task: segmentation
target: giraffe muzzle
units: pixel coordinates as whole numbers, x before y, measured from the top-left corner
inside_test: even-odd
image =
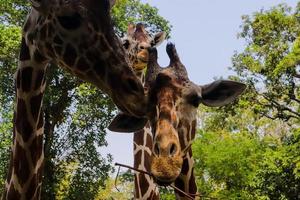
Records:
[[[157,183],[160,185],[168,185],[174,182],[179,175],[181,171],[181,168],[183,161],[181,156],[177,157],[171,157],[173,158],[167,157],[155,157],[152,159],[151,168],[151,172],[155,178]]]

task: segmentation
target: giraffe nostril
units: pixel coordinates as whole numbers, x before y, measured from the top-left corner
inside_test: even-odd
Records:
[[[175,144],[173,142],[170,146],[169,153],[170,156],[174,156],[176,154],[177,148]]]

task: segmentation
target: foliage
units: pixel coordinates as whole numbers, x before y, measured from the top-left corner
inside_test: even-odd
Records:
[[[253,90],[256,93],[252,99],[255,111],[264,116],[274,119],[278,118],[293,123],[299,122],[300,116],[300,106],[299,73],[297,70],[300,59],[298,55],[299,51],[300,28],[299,13],[300,6],[296,7],[296,12],[292,13],[291,9],[285,5],[281,5],[266,11],[262,11],[254,13],[253,17],[247,16],[243,17],[242,31],[239,36],[247,42],[245,50],[241,53],[236,53],[233,57],[233,65],[232,69],[236,72],[240,79],[245,81]]]
[[[298,54],[299,50],[299,33],[300,29],[299,16],[300,3],[294,11],[286,5],[280,5],[269,10],[262,10],[250,16],[243,16],[242,32],[238,36],[246,41],[246,47],[242,53],[236,52],[232,58],[233,64],[231,69],[238,74],[230,79],[244,81],[249,86],[240,99],[229,105],[219,108],[210,108],[200,107],[199,116],[203,120],[193,148],[196,162],[196,172],[199,191],[206,196],[222,199],[299,199],[300,190],[299,165],[300,156],[299,145],[300,97],[298,71],[300,58]]]
[[[11,143],[12,138],[11,137],[12,134],[8,131],[11,130],[12,130],[12,110],[9,112],[3,112],[3,109],[1,101],[0,104],[0,113],[1,111],[0,118],[0,186],[4,185],[5,181],[5,176],[7,168],[9,161],[9,155]],[[2,187],[0,187],[0,194],[2,194],[4,188]]]
[[[159,187],[160,199],[169,200],[174,200],[175,198],[175,193],[174,189],[170,188]]]
[[[115,178],[111,178],[107,179],[105,183],[105,187],[100,187],[97,195],[94,200],[105,200],[112,199],[116,200],[131,199],[133,198],[134,182],[133,184],[133,176],[130,171],[123,172],[125,173],[120,174],[117,180]]]
[[[45,166],[42,193],[42,199],[93,199],[97,193],[100,187],[104,187],[104,183],[112,169],[111,163],[112,159],[110,155],[103,157],[99,151],[99,147],[106,145],[105,136],[105,130],[115,111],[115,107],[109,98],[96,88],[77,79],[72,77],[52,63],[47,70],[47,89],[44,97],[43,108],[45,116],[45,129],[44,134],[45,148]],[[0,52],[0,123],[0,184],[3,185],[9,159],[9,150],[11,143],[12,123],[12,116],[14,97],[14,92],[13,75],[16,69],[21,33],[21,27],[26,19],[26,15],[30,8],[28,1],[24,1],[0,0],[0,43],[1,47]],[[148,27],[155,31],[164,29],[168,34],[170,31],[170,25],[166,20],[159,16],[156,8],[143,4],[136,0],[123,0],[118,2],[113,11],[116,28],[116,32],[121,35],[126,29],[128,21],[135,22],[140,21],[146,23]],[[134,8],[127,15],[124,9],[128,9],[129,7]]]
[[[161,31],[165,31],[168,39],[171,31],[171,26],[167,20],[166,20],[158,14],[158,9],[147,4],[143,4],[138,0],[117,0],[115,5],[112,10],[113,18],[117,28],[117,32],[121,37],[123,33],[127,32],[127,28],[129,23],[143,23],[147,27],[149,32],[153,34]]]
[[[29,6],[29,1],[15,0],[1,0],[0,13],[0,20],[1,24],[11,25],[21,27],[23,24],[26,18],[25,16],[26,16],[29,11],[30,7]]]
[[[262,195],[266,196],[270,199],[295,199],[299,198],[300,190],[300,151],[299,153],[300,145],[300,136],[299,138],[300,129],[298,129],[293,135],[284,139],[282,144],[276,146],[276,149],[272,148],[267,148],[263,154],[264,158],[261,162],[259,166],[260,166],[254,179],[254,183],[251,188],[254,190],[258,190]]]

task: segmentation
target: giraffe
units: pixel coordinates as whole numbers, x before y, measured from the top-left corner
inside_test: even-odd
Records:
[[[123,39],[123,44],[129,59],[129,64],[133,69],[135,73],[144,85],[145,77],[145,70],[147,66],[149,53],[148,52],[148,47],[156,47],[162,43],[165,38],[165,32],[160,32],[156,34],[151,38],[145,29],[143,24],[140,23],[136,25],[129,24],[127,34]],[[134,149],[134,167],[146,171],[150,171],[150,160],[152,145],[152,137],[150,125],[147,123],[144,128],[134,133],[133,141]],[[157,186],[152,178],[146,175],[135,171],[134,182],[134,195],[135,199],[150,199],[152,200],[159,199],[159,191]]]
[[[64,0],[31,0],[32,8],[23,27],[18,67],[15,77],[16,102],[13,123],[13,140],[9,170],[2,199],[11,200],[35,200],[40,199],[40,194],[42,181],[44,153],[43,148],[43,113],[41,109],[43,97],[46,86],[45,72],[49,62],[57,63],[75,76],[96,86],[111,97],[121,111],[136,117],[145,115],[146,99],[143,86],[128,64],[124,48],[114,33],[109,10],[113,6],[114,0],[78,0],[74,1]]]
[[[197,188],[195,181],[191,144],[195,137],[197,121],[196,120],[197,109],[200,103],[209,106],[222,106],[231,102],[245,90],[245,85],[238,82],[227,80],[218,80],[206,85],[200,86],[189,80],[185,66],[181,63],[174,44],[168,43],[166,49],[167,53],[170,59],[169,67],[161,68],[157,62],[157,51],[155,48],[149,49],[149,59],[147,68],[145,86],[148,91],[147,119],[149,120],[152,134],[152,142],[150,171],[158,185],[168,185],[172,183],[184,192],[191,194],[196,194]],[[146,123],[144,118],[132,117],[119,113],[109,126],[111,130],[117,129],[119,131],[128,132],[139,129]],[[188,199],[183,193],[175,191],[177,199]]]
[[[151,47],[156,47],[160,45],[164,40],[166,35],[165,32],[160,32],[151,37],[150,36],[142,23],[138,23],[136,26],[133,24],[129,24],[128,27],[127,34],[122,40],[123,46],[126,50],[127,55],[129,64],[133,69],[135,73],[144,84],[144,80],[145,70],[147,66],[148,60],[148,48]]]

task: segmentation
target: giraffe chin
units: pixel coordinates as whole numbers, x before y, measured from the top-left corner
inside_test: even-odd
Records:
[[[181,157],[154,157],[151,164],[151,172],[155,178],[158,185],[163,185],[165,186],[169,185],[174,182],[179,175],[181,171],[181,168],[183,161]]]

